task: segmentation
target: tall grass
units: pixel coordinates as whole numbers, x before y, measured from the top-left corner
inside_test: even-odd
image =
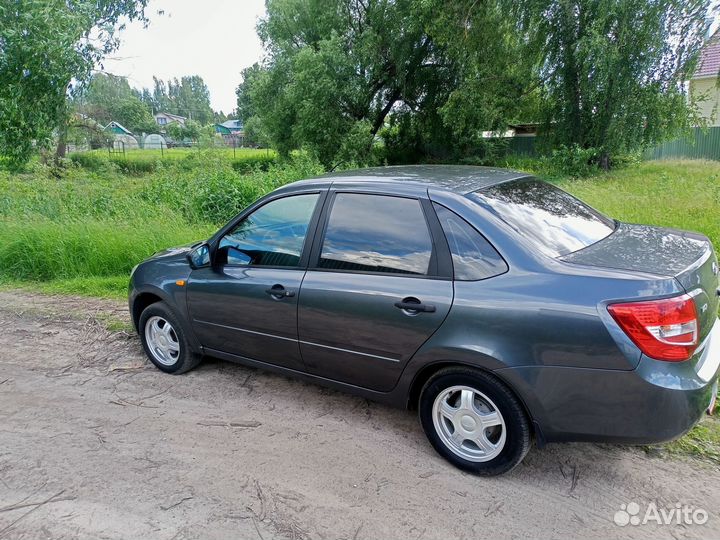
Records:
[[[124,174],[110,162],[89,169],[79,166],[69,167],[58,180],[53,171],[36,164],[27,174],[16,174],[0,171],[0,282],[28,281],[67,292],[124,295],[130,268],[159,249],[203,239],[261,195],[285,183],[321,174],[322,166],[301,153],[288,163],[270,165],[267,171],[254,170],[246,175],[236,171],[223,153],[192,150],[184,157],[158,167],[153,173],[136,176]],[[673,162],[650,162],[583,179],[551,178],[558,184],[609,215],[621,220],[695,230],[707,234],[720,249],[720,163],[705,161],[677,161]],[[518,168],[533,169],[533,162],[514,164]]]
[[[125,175],[112,166],[90,170],[77,166],[67,169],[61,178],[55,178],[52,171],[37,164],[29,173],[12,175],[0,170],[0,281],[63,282],[63,287],[72,291],[94,293],[108,288],[123,295],[131,267],[158,250],[206,238],[221,225],[258,197],[282,184],[321,173],[323,168],[302,154],[288,163],[271,165],[267,170],[240,174],[221,154],[196,152],[191,157],[159,167],[154,173],[136,177]]]
[[[18,279],[43,281],[74,278],[80,276],[111,276],[129,273],[132,267],[145,257],[162,248],[201,239],[210,233],[211,227],[193,226],[174,220],[146,221],[140,224],[93,220],[84,221],[55,222],[48,220],[39,220],[32,222],[9,222],[0,231],[0,268],[4,275]]]
[[[228,164],[238,172],[249,172],[255,170],[268,170],[270,166],[277,163],[277,155],[275,151],[245,148],[218,148],[198,149],[175,148],[163,150],[157,149],[146,150],[138,149],[128,150],[122,154],[110,154],[104,149],[74,153],[69,156],[71,162],[88,170],[99,171],[106,171],[110,166],[127,175],[133,175],[138,176],[154,172],[158,169],[180,163],[187,169],[191,169],[204,160],[211,156]]]

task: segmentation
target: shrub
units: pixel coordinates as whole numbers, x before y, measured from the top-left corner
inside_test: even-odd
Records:
[[[550,157],[550,164],[553,170],[557,173],[575,178],[590,175],[598,170],[597,161],[599,153],[597,149],[593,148],[581,148],[579,145],[575,144],[571,146],[562,146],[554,150]]]
[[[70,154],[69,158],[72,163],[80,167],[90,170],[96,171],[105,169],[110,165],[110,161],[107,155],[95,152],[83,152],[81,153],[76,153]]]
[[[274,151],[243,148],[233,149],[225,147],[221,148],[214,148],[178,148],[167,150],[139,149],[127,151],[123,154],[115,154],[109,155],[106,149],[70,154],[70,160],[77,165],[92,171],[101,171],[107,170],[108,164],[114,164],[118,170],[128,175],[137,176],[153,173],[161,167],[184,162],[186,170],[196,168],[198,164],[206,162],[208,156],[214,156],[217,161],[228,163],[239,172],[249,172],[255,170],[268,170],[271,165],[277,163],[277,156]]]
[[[267,171],[271,166],[277,162],[277,157],[273,154],[268,154],[264,155],[260,154],[261,155],[247,156],[232,160],[231,163],[232,168],[237,171],[243,173],[249,172],[255,170]]]
[[[319,174],[324,171],[317,161],[304,154],[298,154],[286,163],[269,165],[266,171],[257,170],[248,174],[240,174],[224,160],[219,160],[213,153],[204,154],[200,153],[193,158],[193,168],[185,170],[189,163],[188,160],[166,168],[154,175],[141,191],[141,198],[154,204],[165,204],[181,214],[184,219],[191,223],[211,223],[219,225],[227,221],[260,196],[284,184],[303,178]]]
[[[2,275],[21,280],[44,280],[93,276],[128,275],[133,266],[159,249],[200,239],[204,237],[201,230],[176,221],[162,221],[137,224],[114,221],[95,221],[58,223],[38,220],[33,223],[16,222],[4,224],[0,231],[0,267]]]

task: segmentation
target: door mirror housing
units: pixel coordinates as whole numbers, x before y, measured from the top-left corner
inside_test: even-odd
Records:
[[[225,265],[238,266],[247,266],[253,264],[254,260],[252,252],[246,252],[234,246],[228,245],[218,247],[213,258],[213,266],[217,267]]]
[[[208,243],[204,242],[190,251],[186,257],[192,269],[196,269],[210,265],[211,258],[210,247]]]

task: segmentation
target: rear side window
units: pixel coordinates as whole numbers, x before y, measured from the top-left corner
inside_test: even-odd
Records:
[[[488,241],[466,221],[453,212],[440,205],[433,203],[436,212],[448,242],[452,256],[454,279],[467,281],[484,279],[504,273],[508,270],[506,263]]]
[[[420,202],[416,199],[368,194],[337,193],[329,217],[319,261],[319,268],[348,271],[425,275],[429,273],[432,254],[432,241]]]
[[[547,183],[534,179],[512,181],[493,186],[470,194],[469,198],[478,203],[496,215],[521,235],[528,239],[542,252],[552,257],[558,257],[577,251],[597,242],[611,234],[615,228],[615,222],[566,192]]]

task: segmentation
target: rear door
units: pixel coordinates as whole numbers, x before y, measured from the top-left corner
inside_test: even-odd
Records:
[[[388,391],[395,385],[406,363],[443,322],[454,300],[448,249],[428,200],[365,192],[331,192],[328,210],[322,219],[310,259],[310,267],[303,281],[298,314],[298,328],[302,357],[309,371],[320,376],[380,391]]]

